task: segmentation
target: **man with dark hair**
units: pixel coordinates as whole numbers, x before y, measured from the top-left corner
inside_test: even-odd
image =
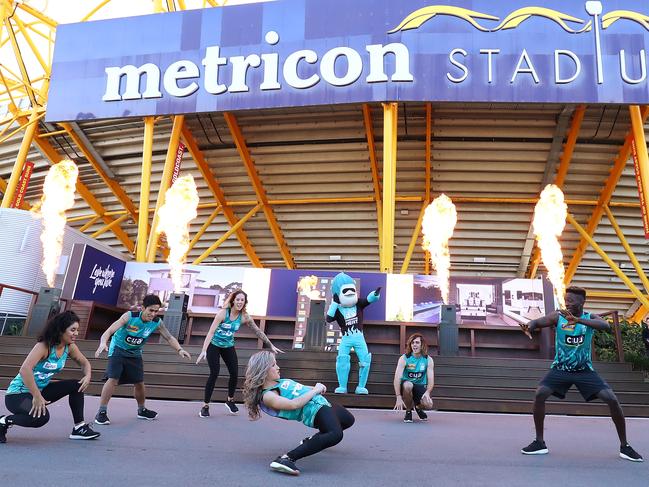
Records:
[[[142,354],[142,348],[151,334],[157,330],[160,334],[179,355],[186,359],[191,359],[190,354],[183,349],[177,340],[170,333],[157,315],[162,304],[157,295],[148,295],[143,298],[142,311],[126,312],[103,333],[95,357],[99,357],[103,351],[108,350],[108,363],[105,375],[106,381],[102,389],[99,410],[95,418],[95,424],[108,425],[110,421],[107,415],[107,405],[114,392],[115,386],[119,384],[134,384],[134,395],[138,405],[137,418],[147,420],[154,420],[157,416],[157,412],[145,408],[145,391]],[[109,348],[108,341],[112,337]]]
[[[431,395],[434,385],[434,360],[429,356],[426,342],[422,334],[416,333],[409,337],[406,343],[406,353],[400,357],[396,368],[393,382],[396,398],[394,410],[405,410],[404,423],[412,423],[412,413],[413,405],[420,420],[425,421],[429,418],[423,409],[432,409],[433,405]]]
[[[571,287],[566,290],[566,309],[556,311],[523,325],[523,330],[528,334],[538,328],[555,327],[556,331],[555,345],[556,349],[555,358],[550,370],[540,383],[536,391],[533,412],[536,434],[536,439],[529,445],[521,450],[522,454],[531,455],[547,454],[548,450],[543,437],[544,431],[545,403],[550,394],[563,399],[569,388],[574,384],[587,402],[599,398],[609,406],[611,415],[620,440],[620,458],[636,462],[642,462],[644,458],[627,443],[625,418],[618,400],[610,387],[595,371],[592,365],[591,352],[592,340],[595,330],[609,330],[609,324],[599,316],[584,311],[583,307],[586,299],[586,292],[583,288]]]

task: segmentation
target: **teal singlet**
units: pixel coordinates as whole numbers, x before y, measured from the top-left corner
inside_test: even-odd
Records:
[[[593,370],[591,355],[591,348],[594,329],[585,325],[578,323],[574,325],[568,325],[566,320],[563,316],[559,315],[556,331],[555,345],[556,351],[555,358],[551,368],[566,371],[574,371]],[[584,312],[580,318],[590,319],[590,313]]]
[[[146,322],[142,321],[140,312],[133,311],[127,323],[116,331],[111,340],[108,356],[112,356],[117,346],[128,355],[137,356],[142,355],[142,348],[151,334],[160,326],[161,322],[160,318],[156,316],[153,320]]]
[[[226,315],[224,321],[219,324],[212,338],[211,343],[215,346],[222,348],[229,348],[234,346],[234,333],[240,328],[242,315],[241,311],[235,320],[230,320],[230,309],[226,308]]]
[[[56,347],[52,347],[47,358],[39,361],[33,369],[33,373],[36,384],[39,390],[43,390],[47,386],[54,375],[64,368],[68,354],[68,346],[65,346],[61,357],[57,357]],[[30,393],[30,392],[19,373],[11,382],[6,393],[11,394]]]
[[[277,390],[283,398],[294,399],[303,395],[313,388],[301,384],[290,379],[279,379],[276,385],[270,388],[262,390],[262,402],[260,406],[262,410],[271,416],[278,417],[283,419],[299,421],[309,427],[314,427],[314,420],[317,413],[323,406],[327,406],[331,407],[331,405],[322,395],[318,394],[312,398],[302,408],[295,410],[275,410],[266,406],[263,402],[263,394],[269,391]]]
[[[428,357],[422,354],[418,359],[413,353],[409,356],[403,354],[406,362],[401,380],[411,382],[415,384],[427,385],[427,373]]]

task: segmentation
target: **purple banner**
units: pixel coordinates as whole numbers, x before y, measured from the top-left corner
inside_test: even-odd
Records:
[[[86,300],[97,301],[105,304],[112,305],[116,304],[126,264],[126,262],[105,253],[90,246],[86,245],[76,282],[73,297],[76,300]]]
[[[649,3],[630,0],[587,1],[539,0],[535,2],[476,0],[394,2],[386,0],[283,0],[271,2],[63,25],[58,26],[47,114],[47,121],[73,120],[379,101],[415,101],[605,103],[649,104],[649,83],[647,79],[647,53],[649,49]]]

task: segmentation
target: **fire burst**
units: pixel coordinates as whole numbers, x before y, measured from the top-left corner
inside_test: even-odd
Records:
[[[177,179],[171,187],[165,194],[165,201],[159,212],[159,232],[165,233],[170,252],[167,261],[171,268],[171,276],[175,292],[179,293],[182,287],[181,272],[189,246],[189,222],[197,217],[197,208],[199,201],[196,185],[192,176],[188,175]]]
[[[457,215],[456,208],[451,199],[443,193],[429,204],[425,211],[422,223],[423,239],[423,248],[429,252],[433,266],[436,270],[444,303],[448,303],[450,268],[450,254],[448,244],[449,239],[452,237],[455,226],[457,222]]]
[[[62,247],[66,222],[65,211],[74,206],[75,188],[78,176],[78,169],[75,163],[67,158],[51,166],[46,176],[43,187],[43,195],[39,209],[34,210],[42,219],[42,231],[40,237],[43,251],[42,268],[47,280],[48,286],[53,287],[55,283],[55,276],[59,263]]]
[[[560,188],[550,183],[543,190],[535,207],[533,223],[534,231],[541,253],[543,263],[548,271],[548,277],[554,288],[561,309],[565,309],[565,287],[564,278],[565,274],[562,251],[558,238],[561,236],[566,223],[567,209],[563,193]]]

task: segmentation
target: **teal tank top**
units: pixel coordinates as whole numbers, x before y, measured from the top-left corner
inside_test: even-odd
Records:
[[[405,361],[405,365],[401,380],[411,382],[415,384],[427,385],[427,375],[428,357],[423,355],[417,358],[412,353],[409,357],[404,354]]]
[[[585,325],[578,323],[574,325],[568,325],[566,319],[560,315],[558,321],[556,329],[555,342],[556,354],[551,368],[566,371],[574,371],[593,370],[591,354],[591,348],[594,329]],[[590,313],[584,312],[580,318],[590,319]]]
[[[140,312],[135,311],[131,313],[129,321],[115,332],[111,340],[108,356],[112,356],[116,347],[124,351],[129,355],[138,356],[142,354],[142,348],[152,333],[160,326],[161,322],[160,318],[156,316],[153,320],[146,322],[142,321]]]
[[[266,413],[271,416],[278,417],[283,419],[299,421],[309,427],[314,427],[314,420],[317,413],[323,406],[327,406],[331,407],[331,404],[321,395],[319,394],[310,399],[306,405],[299,409],[295,410],[275,410],[268,407],[262,402],[259,407]],[[290,379],[279,379],[276,385],[268,389],[264,389],[262,395],[269,391],[277,390],[283,398],[292,399],[302,396],[313,388],[306,386]]]
[[[234,347],[234,334],[237,332],[241,325],[241,321],[242,313],[239,313],[236,319],[232,321],[230,318],[230,309],[226,308],[226,315],[224,321],[219,324],[212,338],[211,343],[215,346],[222,348]]]
[[[33,369],[33,373],[36,384],[39,390],[43,390],[49,383],[52,377],[64,368],[68,354],[68,346],[65,346],[60,358],[56,356],[56,347],[52,347],[47,358],[39,361]],[[6,394],[10,394],[31,393],[24,383],[22,376],[19,373],[11,382],[7,390]]]

